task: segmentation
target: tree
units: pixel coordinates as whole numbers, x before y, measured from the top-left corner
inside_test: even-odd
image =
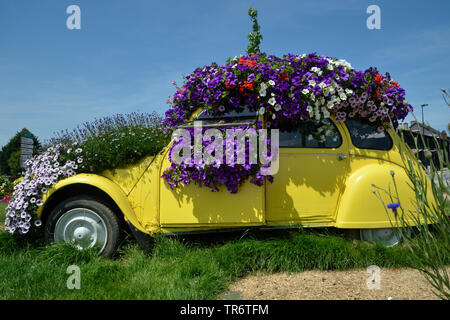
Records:
[[[8,160],[8,164],[10,175],[14,177],[19,176],[22,170],[21,169],[21,165],[20,161],[21,151],[19,150],[12,153]]]
[[[0,175],[7,175],[16,176],[19,171],[16,171],[17,167],[15,164],[12,169],[8,163],[11,158],[13,153],[19,152],[19,168],[20,166],[20,158],[21,136],[22,134],[26,134],[32,138],[34,143],[34,153],[37,153],[41,146],[39,141],[36,136],[35,136],[25,128],[23,130],[16,133],[5,146],[3,146],[0,152]],[[11,162],[12,165],[15,162]]]

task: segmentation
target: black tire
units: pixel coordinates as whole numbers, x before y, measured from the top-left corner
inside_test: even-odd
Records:
[[[102,218],[107,231],[106,243],[103,249],[99,251],[99,255],[107,257],[111,257],[119,245],[121,238],[122,231],[120,225],[120,221],[118,217],[110,207],[103,200],[87,195],[81,195],[72,197],[65,200],[58,204],[50,213],[45,223],[45,239],[47,243],[51,243],[55,241],[55,228],[58,220],[66,214],[70,210],[78,208],[84,208],[92,211]]]

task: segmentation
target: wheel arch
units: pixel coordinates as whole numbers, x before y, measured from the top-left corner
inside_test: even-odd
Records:
[[[145,229],[137,218],[125,193],[119,186],[107,178],[93,174],[80,174],[75,176],[62,180],[49,190],[49,191],[43,198],[44,204],[36,213],[39,219],[45,221],[50,213],[57,204],[66,199],[78,194],[86,194],[103,199],[113,210],[119,217],[121,221],[128,221],[140,231],[145,232]]]

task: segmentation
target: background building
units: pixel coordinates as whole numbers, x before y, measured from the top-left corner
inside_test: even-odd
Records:
[[[437,168],[439,166],[439,157],[436,143],[439,143],[443,157],[449,157],[450,151],[450,140],[446,133],[444,136],[440,131],[420,122],[412,121],[409,125],[406,123],[401,124],[398,128],[399,134],[403,133],[404,140],[412,150],[418,153],[419,158],[427,168],[430,164],[431,159]],[[424,157],[424,149],[430,150],[432,154],[432,158],[429,160]],[[425,141],[425,149],[420,135],[422,133]]]

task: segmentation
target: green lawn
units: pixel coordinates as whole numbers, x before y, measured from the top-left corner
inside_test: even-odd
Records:
[[[236,234],[192,236],[183,238],[171,237],[157,237],[153,257],[147,257],[129,237],[124,243],[117,258],[113,259],[100,258],[92,251],[79,251],[65,244],[44,247],[40,239],[31,240],[11,235],[4,231],[0,231],[0,299],[217,299],[231,282],[247,274],[263,270],[269,272],[315,269],[327,270],[334,269],[366,268],[371,265],[377,265],[381,267],[401,267],[410,266],[407,249],[401,247],[391,248],[369,245],[356,241],[348,240],[333,231],[328,231],[329,234],[309,231],[281,232],[253,232]],[[81,289],[69,290],[66,286],[66,281],[70,275],[66,273],[68,265],[79,265],[81,272]]]

